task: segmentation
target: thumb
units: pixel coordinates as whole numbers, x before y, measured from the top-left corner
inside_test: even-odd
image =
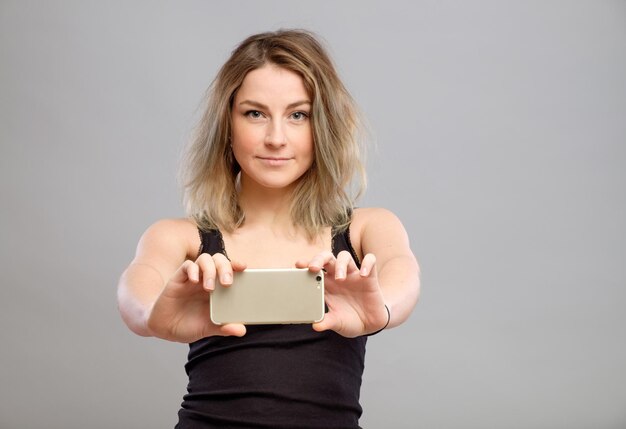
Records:
[[[318,332],[322,332],[328,330],[333,330],[338,332],[342,329],[336,327],[341,325],[340,321],[333,312],[325,313],[323,320],[312,325],[314,330]]]
[[[227,336],[234,336],[241,337],[246,334],[246,329],[245,325],[237,323],[229,323],[219,327],[222,335]]]

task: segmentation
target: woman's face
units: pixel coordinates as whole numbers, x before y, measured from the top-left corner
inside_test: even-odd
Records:
[[[231,142],[234,155],[241,168],[241,183],[243,187],[257,186],[275,189],[292,187],[311,166],[314,160],[314,154],[312,130],[310,119],[311,100],[305,88],[302,78],[297,73],[272,65],[266,65],[247,74],[235,96],[231,112],[232,126]]]

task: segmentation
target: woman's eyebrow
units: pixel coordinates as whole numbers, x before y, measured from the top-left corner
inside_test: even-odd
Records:
[[[243,100],[243,101],[238,104],[240,105],[244,105],[244,104],[266,110],[269,108],[265,105],[259,102],[252,100]],[[310,100],[300,100],[289,104],[286,108],[286,110],[287,110],[306,104],[311,105],[311,104]]]

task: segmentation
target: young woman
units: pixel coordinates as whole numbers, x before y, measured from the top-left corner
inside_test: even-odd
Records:
[[[359,124],[355,106],[320,43],[309,32],[289,30],[253,35],[241,43],[219,72],[210,89],[207,106],[182,168],[189,219],[161,220],[147,229],[139,243],[135,257],[120,279],[118,293],[121,315],[131,330],[138,334],[191,344],[186,370],[190,381],[179,415],[178,428],[242,427],[291,428],[357,428],[361,411],[359,396],[367,336],[405,322],[417,302],[419,291],[419,270],[402,223],[389,211],[378,208],[355,208],[351,191],[356,176],[359,193],[364,180],[360,158]],[[252,268],[287,268],[325,269],[325,300],[328,310],[321,322],[310,325],[213,325],[209,316],[210,292],[217,287],[237,287],[232,272]]]

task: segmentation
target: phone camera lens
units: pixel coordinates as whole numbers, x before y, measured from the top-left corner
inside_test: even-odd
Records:
[[[319,274],[316,278],[316,279],[319,283],[322,279],[322,278]]]

